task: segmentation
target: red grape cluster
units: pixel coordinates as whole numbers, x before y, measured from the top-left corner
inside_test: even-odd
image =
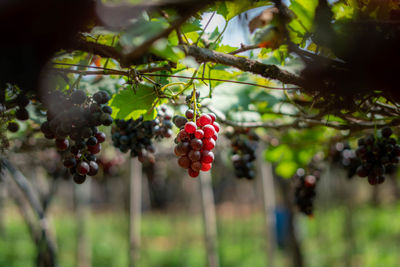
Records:
[[[178,162],[179,166],[188,170],[189,175],[194,178],[198,176],[200,171],[208,171],[211,169],[214,159],[214,155],[212,151],[214,149],[220,128],[219,124],[217,123],[215,114],[211,113],[202,115],[196,120],[194,111],[190,109],[185,112],[186,117],[180,116],[175,116],[173,121],[177,127],[181,129],[175,140],[176,145],[174,149],[175,154],[179,157]]]
[[[385,178],[384,174],[387,173],[387,168],[399,163],[400,147],[397,143],[396,139],[390,137],[393,133],[392,128],[386,127],[381,130],[379,135],[376,138],[372,135],[358,140],[358,147],[356,151],[356,155],[361,161],[361,165],[358,167],[357,172],[358,176],[363,177],[368,177],[368,182],[372,185],[380,184],[384,182]]]
[[[314,199],[316,195],[316,185],[320,178],[320,171],[316,169],[310,172],[312,174],[306,174],[306,172],[303,168],[299,168],[293,178],[295,182],[295,202],[301,212],[307,215],[312,215],[313,211],[313,205]]]
[[[105,133],[99,131],[97,127],[101,125],[109,126],[114,121],[111,117],[112,109],[105,104],[111,99],[105,91],[96,92],[92,97],[88,97],[84,91],[76,90],[67,95],[60,92],[54,92],[49,95],[46,103],[48,108],[47,115],[47,120],[41,126],[41,130],[47,139],[55,139],[56,148],[63,154],[63,163],[66,168],[69,168],[75,182],[79,184],[83,183],[86,179],[86,175],[93,176],[97,174],[98,170],[98,166],[95,154],[99,153],[101,149],[101,144],[105,141],[106,137]]]

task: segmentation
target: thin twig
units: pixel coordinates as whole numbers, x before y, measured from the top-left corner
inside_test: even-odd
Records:
[[[198,38],[194,45],[197,45],[199,41],[203,35],[205,31],[209,25],[212,19],[216,13],[216,12],[217,11],[213,12],[206,24],[204,28],[202,29],[201,33],[200,33]]]
[[[258,44],[256,45],[245,45],[241,44],[241,48],[238,49],[229,53],[229,54],[234,55],[247,51],[260,48]]]

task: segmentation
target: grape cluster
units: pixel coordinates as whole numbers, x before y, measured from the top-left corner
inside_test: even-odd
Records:
[[[356,151],[356,155],[361,161],[361,165],[358,167],[357,172],[358,176],[363,177],[368,177],[368,182],[372,185],[380,184],[384,182],[385,178],[384,174],[386,173],[388,168],[390,168],[394,165],[399,163],[400,147],[397,143],[396,139],[390,137],[393,133],[392,129],[388,127],[384,127],[380,132],[378,136],[370,135],[365,138],[358,139],[358,147]]]
[[[115,120],[115,127],[112,128],[113,136],[112,134],[113,145],[118,148],[121,152],[125,153],[130,150],[131,157],[138,157],[138,160],[143,163],[147,161],[151,163],[155,163],[155,156],[154,158],[155,148],[152,141],[153,138],[159,140],[163,138],[168,138],[172,136],[172,124],[171,120],[172,116],[165,106],[162,106],[158,111],[157,119],[144,121],[142,116],[136,120],[120,120],[122,119]]]
[[[99,153],[101,149],[101,144],[105,141],[106,137],[105,133],[99,131],[97,126],[103,125],[108,126],[112,124],[113,120],[111,117],[112,109],[105,104],[111,99],[105,91],[96,92],[92,97],[88,97],[82,90],[75,90],[67,95],[57,91],[50,93],[46,99],[46,104],[48,109],[46,114],[47,119],[41,126],[41,130],[47,139],[55,139],[56,148],[62,153],[64,166],[69,169],[75,182],[79,184],[83,183],[86,179],[86,175],[93,176],[97,174],[98,170],[98,166],[95,154]]]
[[[306,174],[306,172],[303,168],[299,168],[293,178],[295,182],[295,202],[300,211],[305,214],[309,216],[313,215],[313,204],[316,194],[316,185],[320,178],[320,171],[316,169],[312,170],[310,174]]]
[[[30,101],[27,95],[27,92],[19,89],[13,86],[8,86],[5,90],[1,91],[0,98],[0,117],[6,121],[7,126],[7,130],[11,132],[17,132],[19,129],[19,125],[13,120],[14,118],[21,121],[29,120],[29,111],[25,108],[29,105]]]
[[[356,156],[355,151],[351,149],[350,145],[346,142],[345,143],[341,142],[337,142],[336,144],[332,145],[330,150],[329,152],[329,156],[333,164],[336,164],[347,171],[347,176],[349,179],[353,177],[356,173],[357,172],[357,168],[361,165],[361,161]]]
[[[214,159],[214,155],[212,151],[214,149],[220,128],[219,124],[215,121],[217,117],[212,113],[200,115],[196,121],[195,113],[192,109],[188,109],[185,113],[186,117],[180,116],[175,116],[173,121],[180,131],[175,139],[176,145],[174,149],[175,154],[179,157],[178,162],[179,166],[188,170],[189,175],[194,178],[198,176],[200,171],[208,171],[211,169]]]
[[[156,140],[160,140],[163,138],[169,138],[173,135],[172,129],[173,123],[171,122],[172,116],[171,112],[168,110],[166,106],[162,106],[158,109],[157,113],[157,117],[154,121],[154,130],[155,138]]]
[[[235,171],[235,176],[238,178],[246,178],[250,180],[255,178],[254,165],[253,163],[256,158],[256,151],[259,137],[253,130],[249,129],[234,129],[234,131],[226,133],[226,137],[231,140],[232,154],[231,158]]]

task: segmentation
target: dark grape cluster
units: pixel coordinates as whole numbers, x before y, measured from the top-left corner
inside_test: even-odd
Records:
[[[56,148],[62,153],[64,167],[69,168],[75,182],[79,184],[85,181],[86,175],[93,176],[97,174],[98,168],[95,154],[99,153],[101,149],[101,144],[105,141],[106,137],[105,133],[99,131],[97,126],[103,125],[108,126],[112,124],[113,120],[111,117],[112,109],[105,104],[111,99],[105,91],[96,92],[92,97],[88,97],[84,91],[79,90],[75,90],[66,94],[57,91],[50,93],[46,99],[47,113],[47,119],[41,126],[41,130],[47,139],[55,139]]]
[[[214,155],[212,151],[214,149],[220,128],[219,124],[215,121],[216,117],[214,113],[204,114],[200,116],[196,116],[194,111],[192,109],[188,109],[185,113],[186,117],[180,116],[175,116],[173,121],[180,131],[175,139],[176,145],[174,149],[175,154],[179,157],[178,162],[179,166],[188,170],[189,175],[194,178],[198,176],[201,171],[208,171],[211,169],[214,159]]]
[[[256,158],[256,152],[259,136],[253,130],[249,129],[238,129],[238,128],[226,133],[226,137],[231,140],[232,154],[231,158],[235,171],[235,177],[240,178],[254,179],[255,175],[254,168],[254,163],[253,163]]]
[[[19,126],[15,119],[22,121],[29,120],[29,111],[25,108],[29,105],[30,101],[26,91],[21,90],[16,87],[12,86],[8,86],[7,88],[1,91],[0,98],[0,120],[2,124],[7,126],[7,130],[11,132],[16,132],[19,130]]]
[[[163,138],[169,138],[173,135],[172,128],[173,124],[171,120],[172,120],[172,113],[168,110],[166,106],[161,106],[157,111],[157,118],[155,119],[153,123],[154,125],[154,129],[155,139],[160,140]]]
[[[300,211],[305,214],[309,216],[313,215],[313,204],[316,194],[316,185],[320,178],[320,170],[317,169],[311,170],[309,175],[303,168],[299,168],[293,178],[295,183],[295,202]]]
[[[138,160],[143,163],[147,161],[151,163],[155,162],[154,152],[155,154],[155,147],[151,139],[155,138],[159,140],[163,138],[168,138],[172,136],[172,124],[171,120],[172,116],[165,106],[162,106],[158,111],[157,119],[144,121],[142,116],[136,120],[120,120],[122,119],[115,120],[115,125],[112,130],[113,134],[112,136],[113,144],[116,147],[123,153],[130,151],[131,157],[138,157]]]
[[[358,141],[358,147],[356,151],[356,155],[361,161],[361,165],[358,167],[357,172],[358,176],[363,177],[368,177],[368,182],[372,185],[380,184],[384,182],[385,178],[384,174],[395,165],[399,163],[400,147],[397,143],[396,139],[390,137],[393,133],[392,128],[386,127],[379,132],[377,136],[371,135],[364,138],[360,138]]]
[[[347,176],[349,179],[353,177],[356,173],[357,172],[357,168],[361,165],[361,161],[357,157],[354,150],[353,150],[347,142],[338,142],[331,146],[329,153],[329,156],[332,163],[337,165],[342,168],[344,168],[347,172]]]

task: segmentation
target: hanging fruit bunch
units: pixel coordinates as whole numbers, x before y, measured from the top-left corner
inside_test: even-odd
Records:
[[[372,185],[380,184],[384,182],[385,178],[384,174],[387,173],[387,169],[392,169],[393,165],[397,165],[399,163],[400,147],[395,139],[391,137],[393,133],[392,129],[388,127],[384,127],[376,136],[370,135],[364,138],[360,138],[358,141],[358,147],[356,151],[356,155],[361,161],[361,165],[358,167],[357,172],[358,176],[363,177],[368,177],[368,182]]]
[[[45,104],[48,110],[46,115],[47,119],[41,126],[41,130],[46,138],[51,139],[55,139],[55,144],[58,151],[62,154],[64,166],[69,169],[75,182],[79,184],[84,182],[87,175],[92,176],[96,175],[98,171],[98,166],[95,155],[101,151],[101,144],[105,141],[106,137],[105,133],[99,131],[98,126],[103,125],[108,126],[112,124],[113,120],[111,116],[112,111],[111,107],[105,104],[111,99],[105,91],[100,91],[96,93],[91,97],[86,95],[85,91],[77,90],[64,93],[57,91],[51,93],[45,96]]]
[[[231,158],[234,168],[235,176],[238,178],[254,179],[255,175],[254,168],[254,161],[256,158],[256,151],[258,143],[259,137],[254,130],[247,128],[235,128],[231,131],[227,131],[225,135],[231,142],[232,151],[231,152]]]
[[[198,107],[199,92],[193,92],[192,95],[187,97],[189,109],[185,112],[185,116],[175,116],[173,120],[174,123],[180,130],[175,140],[176,145],[174,149],[175,154],[179,157],[178,162],[179,166],[188,170],[189,175],[194,178],[198,176],[201,171],[208,171],[211,169],[214,158],[214,153],[211,151],[214,149],[220,128],[219,124],[215,121],[216,117],[214,113],[200,114]]]
[[[321,175],[321,169],[317,167],[318,163],[323,158],[316,154],[310,162],[307,169],[299,168],[296,172],[293,178],[295,184],[295,188],[294,197],[295,203],[299,210],[306,215],[313,216],[314,202],[316,195],[316,187]]]
[[[119,119],[115,120],[115,125],[112,130],[112,140],[114,146],[124,153],[130,151],[130,157],[138,157],[138,160],[143,163],[146,162],[155,163],[155,147],[153,143],[153,138],[159,141],[164,138],[170,138],[172,135],[172,115],[165,105],[157,109],[157,117],[153,120],[144,121],[142,116],[141,118],[134,120],[130,119],[126,120]]]
[[[361,162],[357,157],[354,150],[352,149],[351,148],[348,142],[337,142],[330,147],[329,153],[328,155],[331,163],[337,166],[346,170],[347,172],[347,178],[351,179],[356,173],[357,172],[357,168],[360,166]]]

